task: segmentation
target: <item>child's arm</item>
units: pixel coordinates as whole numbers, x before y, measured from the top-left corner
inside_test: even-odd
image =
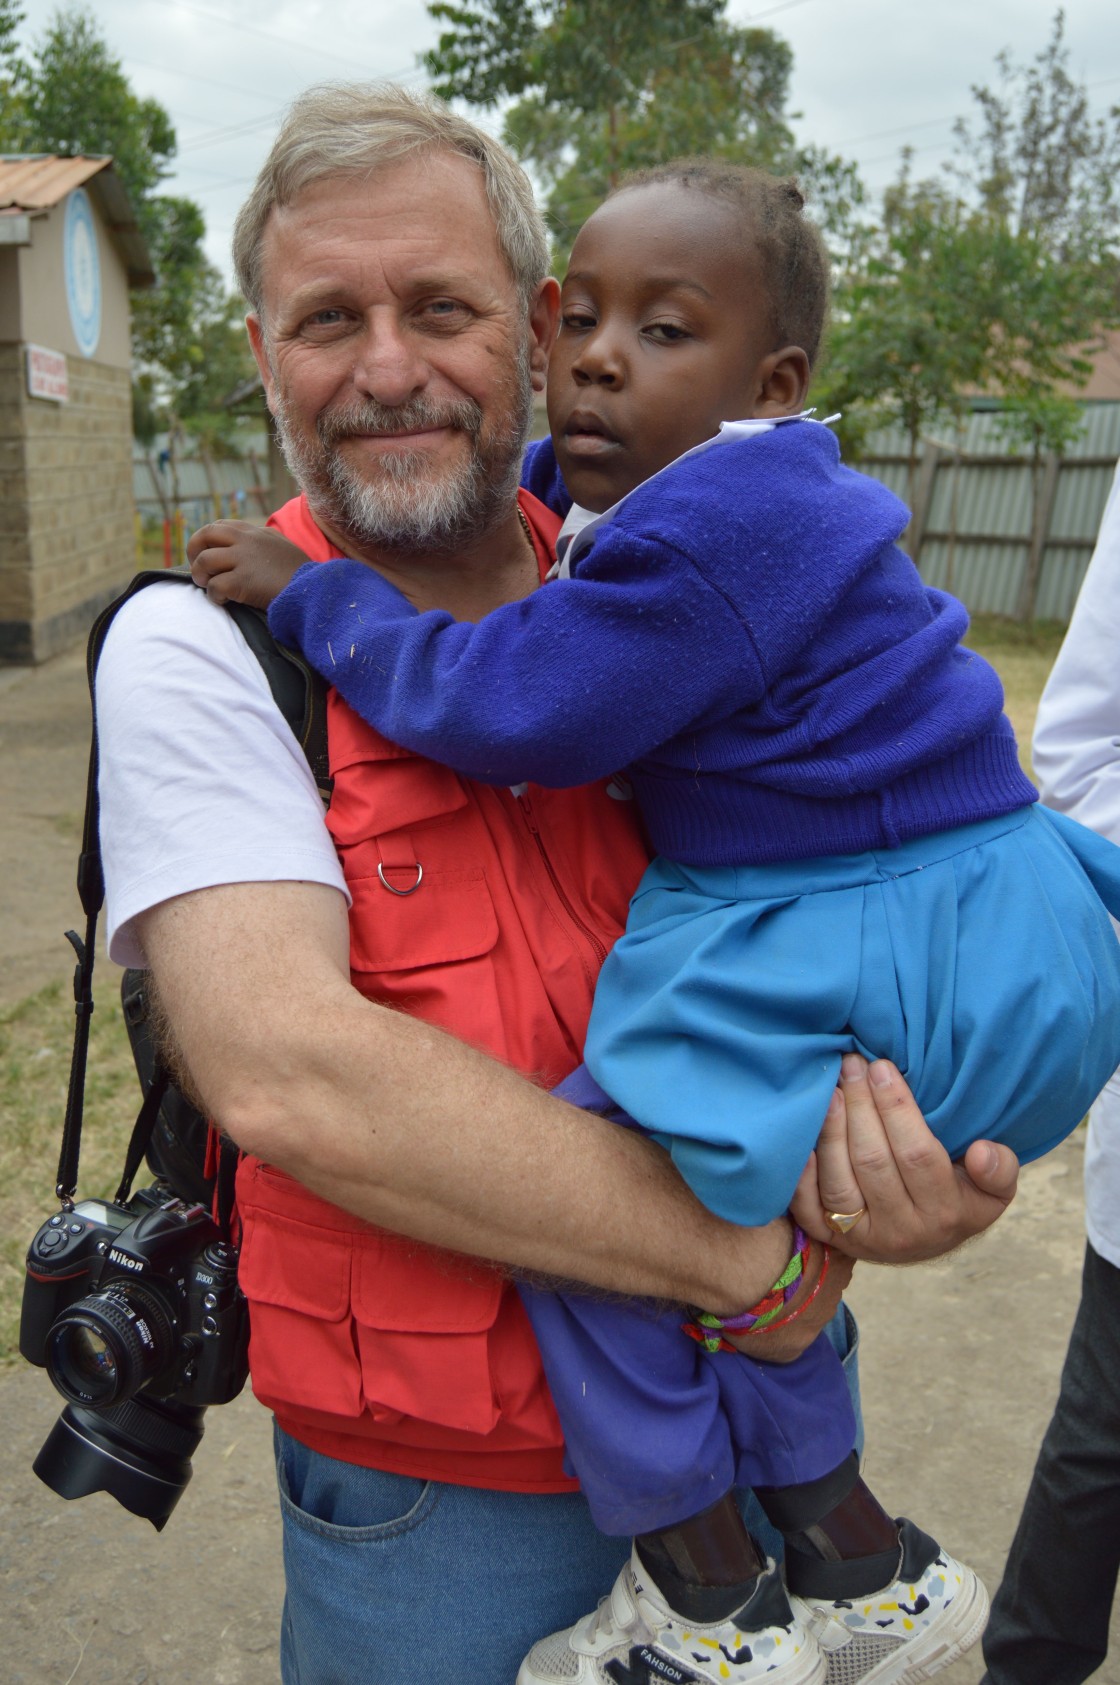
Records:
[[[274,530],[243,521],[219,520],[199,528],[188,541],[187,552],[193,580],[216,603],[239,602],[265,610],[288,584],[297,570],[309,560],[302,550]]]
[[[457,622],[444,612],[417,613],[375,570],[352,560],[302,570],[274,604],[268,622],[279,641],[299,648],[360,715],[391,740],[482,781],[502,784],[530,780],[557,788],[580,784],[617,771],[693,724],[747,705],[765,690],[754,648],[737,614],[673,548],[605,528],[574,579],[548,583],[520,602],[498,608],[476,624]]]

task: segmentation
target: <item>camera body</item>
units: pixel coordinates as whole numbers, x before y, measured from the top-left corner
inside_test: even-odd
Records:
[[[157,1181],[122,1203],[86,1199],[46,1220],[28,1249],[20,1334],[20,1354],[47,1373],[67,1402],[33,1465],[35,1473],[64,1499],[104,1491],[161,1530],[192,1475],[191,1459],[202,1437],[205,1407],[231,1400],[240,1392],[248,1375],[248,1307],[237,1283],[237,1255],[203,1205],[177,1197],[166,1183]]]
[[[248,1309],[236,1281],[236,1252],[224,1243],[217,1227],[203,1206],[180,1199],[159,1182],[136,1193],[127,1205],[85,1200],[45,1221],[28,1248],[19,1351],[31,1363],[46,1368],[54,1385],[73,1403],[95,1408],[117,1403],[139,1391],[191,1407],[227,1402],[239,1393],[247,1376]]]

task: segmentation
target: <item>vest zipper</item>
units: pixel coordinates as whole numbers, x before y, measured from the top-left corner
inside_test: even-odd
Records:
[[[516,795],[514,799],[523,815],[528,829],[535,842],[538,853],[554,891],[566,915],[591,949],[597,961],[597,968],[601,966],[606,957],[608,950],[597,934],[580,916],[564,889],[550,859],[536,822],[533,807],[528,792],[524,791]]]

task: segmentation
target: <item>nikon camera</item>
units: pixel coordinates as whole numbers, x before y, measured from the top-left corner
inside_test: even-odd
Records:
[[[180,1199],[160,1180],[122,1204],[86,1199],[46,1220],[28,1248],[19,1351],[33,1365],[43,1367],[67,1404],[33,1464],[36,1474],[61,1497],[74,1498],[105,1489],[126,1508],[162,1529],[191,1475],[191,1458],[201,1438],[204,1407],[232,1400],[242,1389],[247,1375],[248,1311],[236,1279],[237,1256],[203,1206]]]

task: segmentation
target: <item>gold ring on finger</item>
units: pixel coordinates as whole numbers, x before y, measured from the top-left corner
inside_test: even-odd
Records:
[[[850,1213],[834,1212],[826,1213],[825,1220],[829,1228],[838,1234],[845,1234],[851,1230],[866,1213],[866,1206],[861,1206],[855,1211]]]

